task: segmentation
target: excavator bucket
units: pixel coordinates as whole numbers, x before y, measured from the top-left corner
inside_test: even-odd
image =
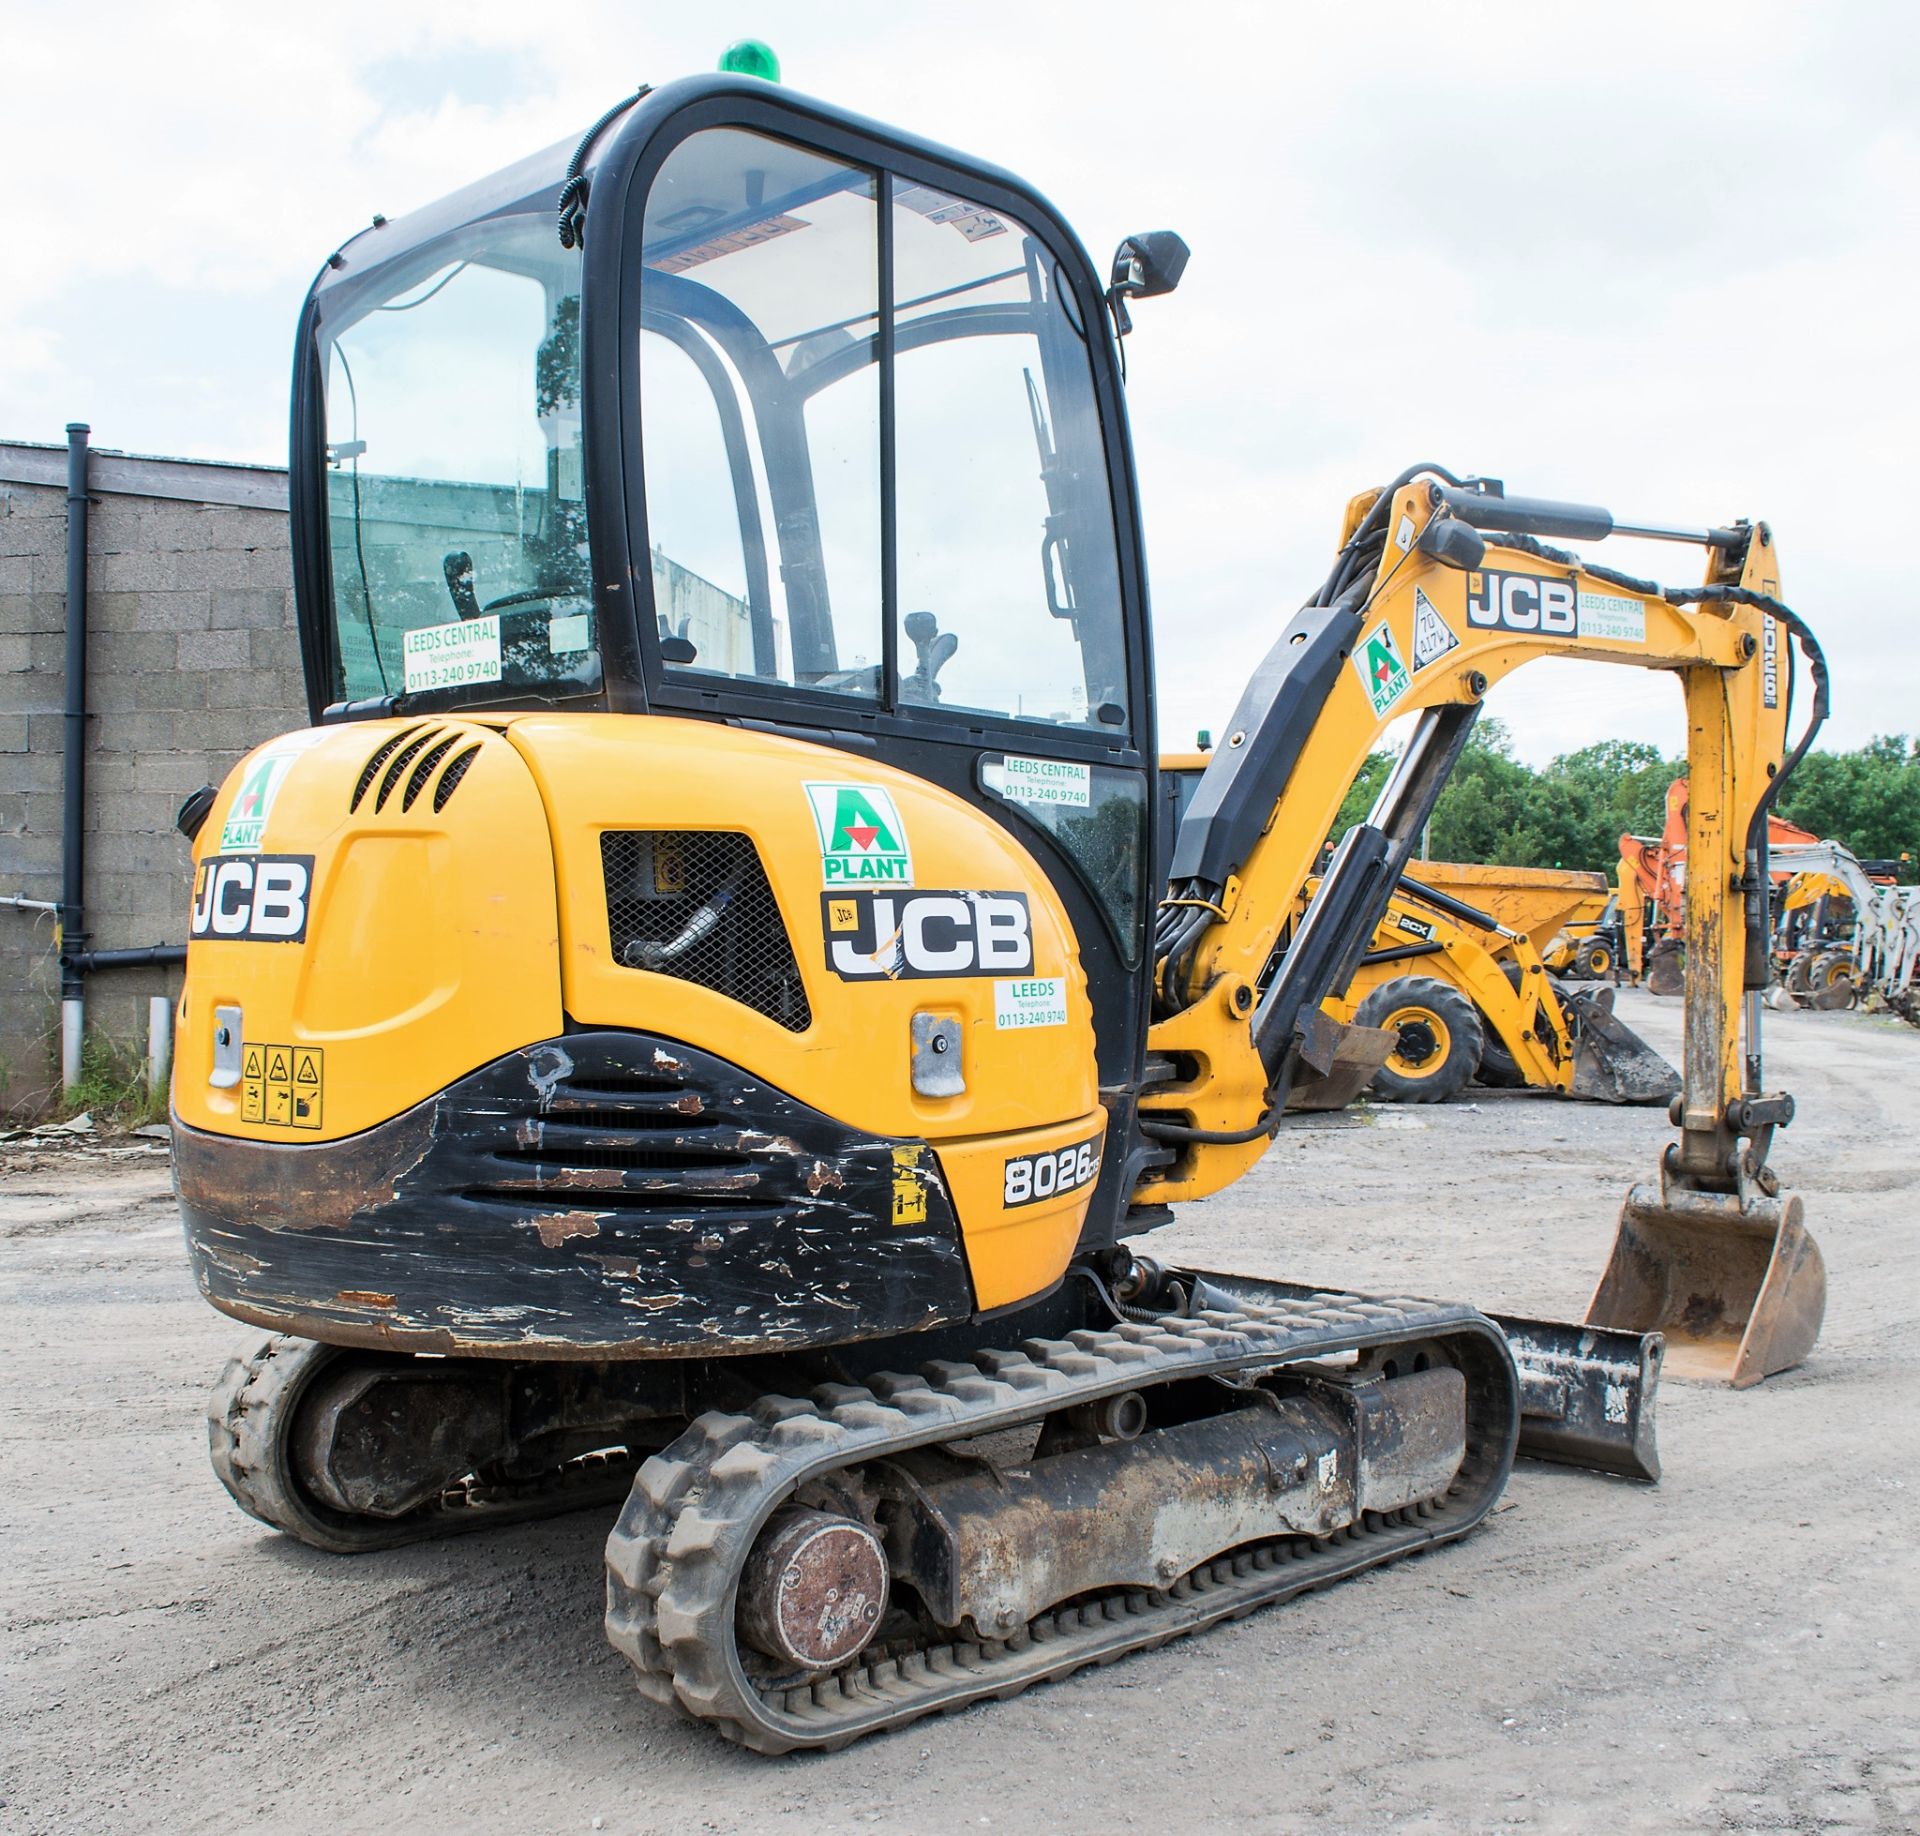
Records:
[[[1804,1361],[1817,1339],[1825,1310],[1826,1278],[1822,1253],[1805,1227],[1802,1203],[1795,1194],[1748,1199],[1637,1184],[1627,1198],[1609,1263],[1587,1312],[1588,1325],[1665,1335],[1667,1366],[1675,1376],[1745,1387]]]
[[[1299,1062],[1285,1104],[1286,1110],[1329,1111],[1343,1108],[1361,1093],[1394,1050],[1399,1036],[1395,1029],[1345,1025],[1318,1008],[1302,1023]]]
[[[1684,958],[1681,944],[1673,938],[1660,938],[1647,954],[1644,984],[1648,991],[1657,996],[1669,998],[1681,996],[1684,989]]]
[[[1682,1087],[1674,1067],[1613,1014],[1614,991],[1610,988],[1593,993],[1562,992],[1562,1004],[1574,1022],[1577,1033],[1570,1093],[1578,1097],[1625,1105],[1667,1105]]]

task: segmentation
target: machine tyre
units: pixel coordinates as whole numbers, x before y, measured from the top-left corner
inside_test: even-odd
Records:
[[[1483,1021],[1483,1046],[1476,1076],[1477,1082],[1486,1087],[1500,1089],[1517,1089],[1526,1087],[1526,1077],[1491,1025]]]
[[[291,1448],[300,1406],[316,1381],[344,1355],[340,1348],[280,1334],[266,1341],[251,1358],[230,1358],[216,1383],[207,1411],[210,1459],[216,1475],[236,1504],[260,1522],[328,1553],[349,1554],[386,1546],[397,1540],[394,1525],[375,1519],[356,1520],[321,1503],[302,1486],[293,1468]]]
[[[1387,1028],[1400,1034],[1400,1043],[1372,1079],[1370,1091],[1379,1100],[1427,1103],[1445,1101],[1460,1092],[1481,1065],[1486,1036],[1480,1013],[1465,996],[1445,982],[1425,977],[1408,977],[1382,984],[1363,1000],[1355,1016],[1355,1025]]]
[[[1614,973],[1615,961],[1611,947],[1603,942],[1592,942],[1582,947],[1579,958],[1582,973],[1594,979],[1604,979]]]
[[[303,1482],[299,1471],[302,1413],[325,1404],[324,1392],[335,1377],[370,1359],[392,1366],[409,1362],[393,1354],[363,1352],[278,1334],[262,1343],[250,1358],[231,1358],[217,1380],[206,1412],[213,1471],[236,1504],[260,1522],[316,1549],[335,1554],[355,1554],[608,1504],[627,1494],[638,1456],[618,1447],[565,1459],[543,1471],[517,1478],[483,1471],[425,1504],[393,1516],[337,1510]]]

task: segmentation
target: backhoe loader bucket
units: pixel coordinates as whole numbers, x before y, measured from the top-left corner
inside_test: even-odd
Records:
[[[1342,1109],[1364,1091],[1399,1043],[1397,1030],[1344,1024],[1317,1009],[1303,1025],[1299,1062],[1284,1106],[1286,1110],[1327,1111]]]
[[[1825,1310],[1826,1280],[1822,1253],[1805,1227],[1802,1203],[1796,1194],[1753,1199],[1636,1185],[1626,1200],[1611,1258],[1587,1312],[1587,1324],[1665,1336],[1667,1368],[1677,1377],[1747,1387],[1804,1361],[1818,1337]]]
[[[1562,991],[1562,1004],[1576,1024],[1577,1033],[1570,1095],[1624,1105],[1667,1105],[1682,1087],[1677,1073],[1666,1060],[1613,1014],[1614,991],[1609,988],[1592,994]]]

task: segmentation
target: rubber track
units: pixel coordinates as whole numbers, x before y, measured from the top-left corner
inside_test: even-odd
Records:
[[[210,1456],[216,1475],[232,1498],[252,1517],[313,1547],[341,1554],[362,1553],[427,1539],[568,1512],[621,1498],[631,1484],[632,1461],[595,1456],[571,1461],[542,1478],[509,1487],[463,1484],[398,1519],[342,1513],[309,1496],[289,1467],[284,1438],[306,1388],[338,1359],[354,1357],[353,1351],[282,1335],[266,1340],[249,1359],[231,1358],[217,1381],[207,1411]]]
[[[830,1747],[979,1699],[1009,1695],[1465,1534],[1492,1508],[1511,1465],[1519,1411],[1511,1358],[1499,1329],[1466,1307],[1323,1293],[1304,1300],[1159,1324],[1128,1324],[979,1353],[971,1363],[929,1364],[917,1376],[880,1375],[868,1386],[823,1386],[806,1399],[763,1397],[748,1414],[708,1413],[642,1467],[607,1545],[607,1636],[634,1666],[641,1692],[762,1753]],[[762,1524],[797,1486],[825,1472],[928,1444],[995,1432],[1064,1406],[1152,1384],[1314,1359],[1388,1343],[1436,1339],[1477,1342],[1484,1360],[1477,1396],[1470,1354],[1467,1457],[1446,1497],[1318,1539],[1284,1538],[1207,1563],[1165,1591],[1116,1593],[1047,1613],[1002,1644],[958,1640],[869,1656],[811,1686],[763,1691],[744,1672],[732,1624],[738,1576]],[[1489,1394],[1486,1370],[1504,1373],[1502,1394]]]

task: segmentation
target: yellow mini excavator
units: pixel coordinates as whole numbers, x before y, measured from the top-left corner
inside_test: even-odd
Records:
[[[562,148],[354,237],[319,272],[297,331],[291,485],[299,621],[313,725],[251,751],[217,793],[188,801],[197,862],[172,1104],[177,1183],[193,1271],[212,1305],[277,1335],[223,1375],[208,1413],[214,1468],[244,1509],[315,1547],[347,1553],[623,1496],[607,1546],[607,1630],[647,1693],[764,1752],[826,1746],[1109,1660],[1464,1534],[1492,1509],[1517,1448],[1648,1476],[1659,1331],[1742,1382],[1804,1356],[1819,1324],[1819,1258],[1765,1160],[1791,1101],[1761,1087],[1757,1013],[1737,1025],[1753,961],[1765,979],[1764,814],[1788,755],[1776,639],[1819,651],[1784,604],[1765,525],[1659,532],[1705,545],[1707,585],[1662,593],[1543,543],[1606,533],[1608,516],[1416,467],[1350,503],[1332,571],[1261,665],[1166,857],[1156,843],[1155,677],[1119,352],[1134,302],[1174,287],[1187,250],[1166,231],[1124,241],[1104,283],[1064,221],[1016,177],[748,75],[720,74],[642,91]],[[1349,978],[1491,681],[1547,653],[1672,669],[1686,690],[1691,763],[1686,1086],[1657,1184],[1636,1188],[1589,1326],[1560,1327],[1160,1264],[1136,1241],[1257,1164],[1292,1086],[1333,1063],[1339,1029],[1320,1004]],[[1345,835],[1281,957],[1274,946],[1349,782],[1384,723],[1417,709],[1419,727],[1370,818]]]

